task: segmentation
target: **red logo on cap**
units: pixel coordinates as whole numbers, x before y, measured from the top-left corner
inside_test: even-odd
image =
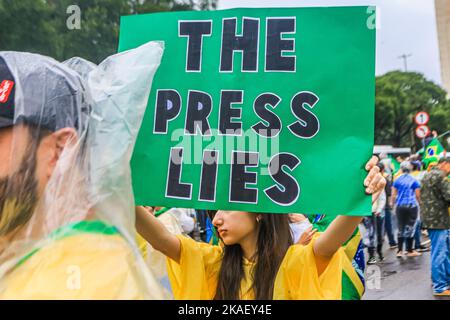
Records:
[[[14,82],[10,80],[3,80],[0,85],[0,103],[5,103],[8,99],[14,85]]]

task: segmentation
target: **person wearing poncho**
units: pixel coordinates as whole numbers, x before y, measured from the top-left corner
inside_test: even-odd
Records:
[[[164,44],[153,42],[127,52],[112,56],[98,66],[78,58],[62,63],[40,55],[16,52],[0,52],[0,299],[161,299],[167,297],[166,290],[161,286],[142,260],[134,240],[133,212],[134,201],[130,180],[129,159],[147,102],[153,76],[159,66]]]

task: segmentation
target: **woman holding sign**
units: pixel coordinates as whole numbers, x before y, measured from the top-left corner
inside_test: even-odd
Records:
[[[341,246],[350,238],[353,232],[361,221],[363,217],[338,216],[323,233],[316,237],[307,246],[293,245],[289,225],[289,218],[287,214],[268,214],[218,210],[213,220],[224,246],[217,246],[198,242],[186,237],[173,235],[151,214],[142,207],[136,209],[136,226],[138,231],[154,248],[167,256],[168,272],[175,299],[341,299],[342,270],[351,263]],[[385,181],[376,165],[378,161],[375,156],[365,165],[369,173],[365,180],[366,193],[371,194],[374,202],[384,187]]]

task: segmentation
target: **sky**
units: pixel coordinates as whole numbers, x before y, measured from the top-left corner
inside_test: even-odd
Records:
[[[407,59],[408,71],[416,71],[424,74],[426,78],[436,83],[441,84],[438,41],[437,36],[434,0],[315,0],[219,0],[218,9],[225,9],[243,7],[296,7],[321,6],[377,5],[379,19],[379,28],[377,32],[377,49],[376,74],[380,75],[393,70],[404,70],[403,60],[398,58],[402,54],[413,55]]]

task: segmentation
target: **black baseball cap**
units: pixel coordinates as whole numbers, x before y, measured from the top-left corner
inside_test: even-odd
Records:
[[[13,76],[2,57],[0,57],[0,128],[11,126],[13,125],[14,115],[14,111],[13,104],[14,106],[15,88],[15,80]]]
[[[0,129],[22,123],[30,124],[53,131],[66,127],[71,127],[80,130],[84,128],[90,108],[90,100],[84,81],[78,73],[66,66],[51,58],[36,54],[20,52],[0,52]]]

